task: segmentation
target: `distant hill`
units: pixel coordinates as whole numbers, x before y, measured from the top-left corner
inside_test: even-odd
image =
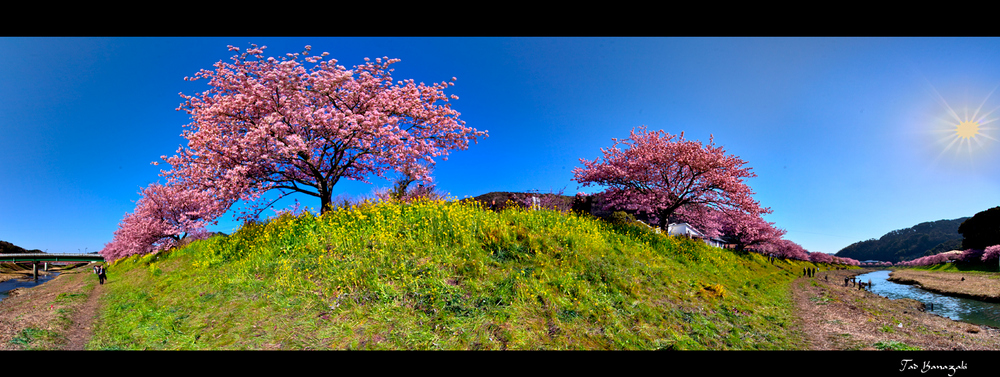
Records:
[[[837,252],[835,256],[844,257],[860,260],[874,260],[896,262],[915,259],[923,256],[936,254],[947,251],[961,249],[963,237],[958,231],[959,226],[970,217],[964,217],[959,219],[949,220],[942,220],[921,223],[910,228],[895,230],[888,233],[879,238],[854,243]]]
[[[18,246],[12,244],[12,243],[4,241],[0,241],[0,254],[5,254],[28,253],[45,253],[42,251],[37,249],[27,250]]]

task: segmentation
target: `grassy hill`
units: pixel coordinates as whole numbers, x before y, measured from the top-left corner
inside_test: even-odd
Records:
[[[698,349],[802,349],[801,334],[795,330],[789,285],[811,263],[780,261],[772,265],[760,256],[709,247],[702,242],[653,234],[641,226],[608,223],[594,218],[548,210],[528,211],[513,208],[494,213],[473,202],[422,202],[409,205],[381,203],[336,210],[319,217],[305,214],[297,218],[287,214],[263,224],[248,224],[228,237],[218,236],[164,253],[120,260],[110,267],[102,313],[88,349]]]

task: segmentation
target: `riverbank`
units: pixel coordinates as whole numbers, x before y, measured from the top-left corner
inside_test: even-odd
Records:
[[[32,288],[19,288],[9,297],[0,302],[0,350],[81,350],[92,331],[92,323],[101,289],[91,270],[86,265],[82,267],[51,268],[52,272],[60,272],[59,276],[50,281]],[[20,274],[7,274],[16,277],[24,277]]]
[[[940,294],[991,302],[1000,302],[1000,276],[995,274],[929,271],[903,269],[893,271],[888,280],[896,283],[903,284],[919,285],[922,289]]]
[[[911,299],[892,300],[851,286],[844,287],[844,278],[869,272],[874,270],[835,270],[818,272],[814,278],[801,277],[792,283],[792,293],[799,317],[799,325],[812,350],[1000,350],[1000,330],[990,327],[971,324],[953,320],[926,312],[922,303]]]
[[[2,282],[13,279],[18,279],[30,277],[33,271],[16,264],[4,264],[4,266],[0,267],[0,282]],[[49,273],[40,269],[38,272],[41,275],[46,275]],[[53,272],[56,269],[64,267],[59,267],[53,266]]]

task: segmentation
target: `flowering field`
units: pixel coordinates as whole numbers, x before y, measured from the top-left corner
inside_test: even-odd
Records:
[[[514,207],[495,213],[472,202],[420,201],[411,204],[382,202],[343,207],[318,216],[285,214],[263,223],[249,223],[228,237],[219,236],[166,252],[118,260],[110,269],[116,277],[105,297],[104,310],[90,349],[800,349],[802,337],[794,330],[788,283],[814,263],[798,261],[767,262],[766,257],[709,247],[702,242],[659,235],[641,227],[609,223],[590,217],[550,210],[529,211]]]

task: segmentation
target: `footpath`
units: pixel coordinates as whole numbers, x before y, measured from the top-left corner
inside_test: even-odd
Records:
[[[0,350],[83,350],[93,333],[93,325],[98,312],[99,300],[104,291],[92,269],[92,263],[84,266],[57,271],[61,274],[49,282],[30,288],[20,288],[10,292],[10,296],[0,302]],[[104,284],[114,283],[110,280]]]

